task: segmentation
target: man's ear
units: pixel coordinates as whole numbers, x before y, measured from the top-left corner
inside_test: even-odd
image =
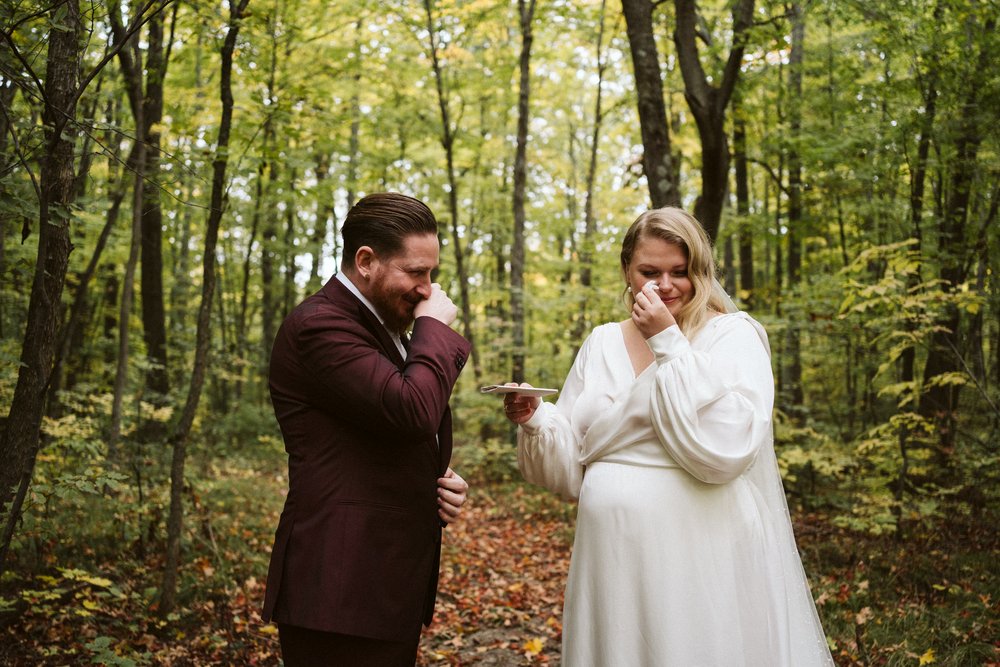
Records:
[[[354,264],[355,269],[360,277],[364,280],[370,279],[370,275],[374,263],[377,259],[373,249],[369,246],[362,246],[356,251]]]

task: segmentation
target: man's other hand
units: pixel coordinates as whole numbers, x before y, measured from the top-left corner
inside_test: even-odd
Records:
[[[468,483],[449,467],[445,475],[437,480],[438,492],[439,516],[445,523],[450,524],[457,520],[461,512],[461,508],[467,499]]]

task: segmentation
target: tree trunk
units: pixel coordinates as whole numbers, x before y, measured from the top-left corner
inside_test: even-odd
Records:
[[[129,363],[129,335],[131,314],[134,297],[134,282],[142,236],[141,214],[144,171],[145,145],[137,141],[135,155],[135,178],[132,214],[132,230],[130,247],[123,277],[118,326],[118,350],[113,395],[111,422],[108,433],[108,458],[114,461],[117,457],[117,448],[121,433],[122,406],[126,389]],[[141,112],[137,120],[141,120]]]
[[[52,24],[48,39],[47,68],[45,76],[43,121],[45,146],[42,156],[39,190],[38,247],[16,387],[4,429],[0,438],[0,506],[5,525],[0,548],[0,575],[5,571],[6,558],[21,506],[15,499],[15,490],[30,473],[38,450],[41,423],[52,364],[58,341],[56,335],[69,256],[72,247],[69,237],[70,210],[74,192],[74,132],[70,123],[75,120],[78,94],[79,60],[82,54],[82,25],[78,0],[65,0],[52,10]]]
[[[753,310],[754,275],[752,226],[747,218],[750,212],[749,201],[749,180],[746,147],[746,131],[745,120],[740,104],[740,97],[737,93],[733,99],[733,153],[737,213],[740,219],[738,251],[740,269],[739,274],[739,297],[747,310]]]
[[[789,87],[788,110],[790,147],[788,151],[788,191],[787,276],[789,291],[795,293],[798,289],[801,278],[802,250],[801,236],[805,233],[802,200],[802,163],[798,148],[801,132],[801,111],[805,22],[802,5],[793,2],[790,9],[792,25],[791,49],[789,67]],[[788,406],[801,406],[803,402],[800,317],[794,313],[789,313],[786,332],[783,389]]]
[[[282,243],[283,275],[282,309],[279,314],[279,320],[283,320],[295,304],[296,296],[295,276],[296,272],[296,253],[293,243],[295,237],[296,207],[296,189],[297,169],[293,166],[289,171],[288,185],[286,190],[285,211],[285,228]]]
[[[112,147],[108,162],[108,187],[110,191],[110,204],[106,214],[106,219],[85,270],[80,274],[68,317],[62,327],[49,388],[47,410],[48,416],[57,417],[61,411],[58,394],[63,386],[63,376],[67,378],[66,387],[74,386],[72,370],[67,370],[66,363],[72,349],[82,350],[87,348],[76,343],[81,342],[85,316],[90,306],[89,287],[97,272],[102,255],[111,231],[117,223],[120,207],[127,190],[127,181],[119,177],[118,164],[121,158],[122,141],[109,130],[103,135],[104,146]],[[119,104],[109,101],[106,110],[106,120],[111,125],[117,124]],[[75,191],[78,196],[81,192],[80,182],[82,170],[78,170]],[[134,158],[135,143],[126,163],[130,165]],[[84,355],[77,355],[77,364],[81,365]]]
[[[732,6],[733,41],[718,87],[712,86],[702,66],[698,48],[697,5],[695,0],[675,0],[676,26],[674,37],[678,60],[685,86],[685,97],[696,121],[702,148],[701,194],[696,201],[694,213],[713,240],[717,236],[728,184],[729,157],[727,136],[725,130],[725,112],[739,76],[749,29],[752,25],[754,0],[737,0]]]
[[[324,251],[326,239],[335,214],[333,201],[334,187],[327,187],[327,180],[330,173],[331,160],[327,153],[321,152],[316,158],[315,174],[316,180],[316,190],[318,194],[317,210],[312,242],[313,250],[312,266],[308,284],[307,293],[311,294],[320,289],[326,278],[322,270],[325,257]]]
[[[169,389],[166,325],[163,289],[162,228],[162,211],[160,201],[159,170],[160,134],[159,128],[163,113],[163,82],[167,66],[163,41],[163,19],[160,13],[149,21],[146,72],[146,88],[143,103],[143,134],[146,144],[144,171],[150,178],[142,182],[141,249],[141,300],[144,338],[149,362],[145,380],[146,388],[152,392],[146,399],[158,404],[164,403]]]
[[[210,211],[206,230],[203,269],[202,297],[198,315],[195,356],[187,399],[181,416],[170,438],[173,449],[166,557],[159,609],[160,616],[164,618],[175,608],[183,517],[184,471],[188,438],[193,424],[206,374],[211,333],[211,313],[216,279],[215,272],[215,252],[223,212],[229,140],[233,108],[232,81],[233,55],[244,9],[250,0],[239,0],[239,4],[231,3],[228,29],[221,52],[220,94],[222,109],[213,172]]]
[[[513,217],[514,223],[511,259],[511,309],[513,330],[511,376],[513,382],[520,383],[525,381],[525,339],[524,272],[525,257],[524,246],[526,180],[527,175],[526,154],[528,134],[530,87],[530,61],[533,36],[532,23],[536,0],[518,0],[518,12],[522,38],[522,45],[519,61],[519,86],[516,148],[513,172]]]
[[[603,121],[603,83],[607,65],[603,45],[605,22],[606,0],[602,0],[601,5],[596,48],[597,70],[597,78],[594,107],[594,118],[590,141],[590,147],[585,188],[584,221],[584,230],[583,237],[579,245],[580,283],[581,287],[580,308],[573,337],[573,345],[578,346],[591,326],[588,311],[592,280],[594,240],[597,233],[597,223],[594,211],[594,199],[598,157],[598,149]]]
[[[637,104],[643,147],[643,169],[647,179],[651,202],[654,208],[680,205],[680,197],[671,150],[658,52],[653,32],[652,17],[653,5],[650,0],[622,0],[622,6],[627,28],[636,86]]]
[[[134,277],[142,241],[142,217],[146,152],[144,110],[142,83],[143,68],[138,34],[127,34],[121,22],[120,4],[116,2],[110,6],[108,14],[121,68],[125,79],[126,90],[133,116],[137,140],[132,154],[134,159],[130,165],[134,174],[134,188],[132,202],[132,224],[131,243],[123,277],[118,326],[118,348],[110,424],[107,438],[109,459],[116,460],[121,431],[122,409],[126,387],[129,362],[129,335],[131,314],[134,297]]]
[[[279,214],[275,199],[280,175],[280,166],[271,151],[277,151],[274,142],[275,130],[276,88],[278,41],[277,28],[272,17],[269,23],[271,48],[267,89],[268,112],[264,120],[262,157],[263,163],[258,173],[260,178],[267,172],[268,178],[267,183],[258,183],[259,204],[255,204],[255,215],[263,210],[264,220],[261,237],[261,352],[261,373],[266,376],[277,325],[276,263],[275,250],[277,235],[277,221]]]
[[[468,288],[468,278],[459,230],[458,201],[458,185],[454,164],[454,136],[438,52],[436,31],[434,25],[432,0],[424,0],[430,46],[430,51],[442,125],[441,143],[445,151],[449,189],[448,194],[451,236],[456,266],[456,273],[460,288],[463,334],[471,345],[470,359],[472,363],[475,381],[478,383],[482,375],[478,352],[475,345],[472,327],[472,314]]]

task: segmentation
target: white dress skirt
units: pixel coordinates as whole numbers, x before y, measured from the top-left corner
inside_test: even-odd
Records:
[[[518,434],[518,463],[525,478],[579,502],[576,535],[565,598],[562,659],[564,667],[740,667],[804,667],[833,664],[795,545],[773,450],[770,418],[774,392],[765,334],[758,324],[741,312],[713,318],[690,343],[675,326],[648,340],[656,361],[635,377],[618,323],[596,327],[581,349],[556,404],[544,403]]]

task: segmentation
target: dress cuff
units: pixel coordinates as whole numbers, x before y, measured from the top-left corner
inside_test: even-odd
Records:
[[[548,403],[541,401],[538,407],[529,419],[529,420],[520,425],[527,435],[536,435],[541,429],[547,420],[547,407]]]
[[[647,343],[653,353],[658,365],[662,365],[683,354],[690,350],[690,343],[681,331],[679,326],[675,324],[647,339]]]

